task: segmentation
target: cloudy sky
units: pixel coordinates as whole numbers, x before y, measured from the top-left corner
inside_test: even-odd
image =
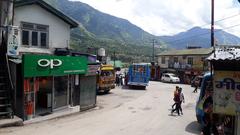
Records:
[[[88,4],[96,9],[109,14],[122,18],[129,20],[132,23],[140,27],[144,30],[152,34],[157,35],[173,35],[179,32],[185,31],[195,26],[199,26],[203,27],[210,28],[211,8],[211,0],[72,0],[75,1],[80,1]],[[237,2],[237,0],[215,0],[215,14],[216,28],[220,28],[225,30],[238,36],[240,36],[240,3]],[[220,19],[222,21],[216,21]]]

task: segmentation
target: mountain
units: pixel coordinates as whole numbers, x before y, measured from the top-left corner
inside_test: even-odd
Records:
[[[131,23],[127,20],[112,16],[101,12],[84,3],[78,1],[58,0],[44,0],[59,10],[63,12],[67,15],[78,21],[81,25],[79,27],[72,30],[71,35],[71,46],[76,49],[83,52],[89,52],[89,48],[101,48],[101,47],[105,48],[108,55],[113,57],[114,52],[116,52],[116,58],[126,62],[150,62],[151,57],[152,53],[152,39],[156,39],[157,37],[143,30],[137,26]],[[155,49],[156,54],[162,50],[166,49],[166,46],[160,41],[158,41],[158,44],[162,44],[163,47]],[[90,51],[91,53],[95,53],[97,51]]]
[[[169,44],[169,48],[182,49],[186,48],[188,46],[197,46],[205,48],[207,48],[211,46],[210,31],[211,33],[210,29],[208,29],[197,27],[195,27],[185,32],[182,32],[173,36],[163,36],[159,37],[159,39],[164,41],[168,46]],[[214,35],[216,43],[219,45],[239,45],[240,43],[240,38],[232,34],[226,32],[220,29],[215,29]]]
[[[141,45],[146,45],[145,41],[149,41],[149,40],[154,38],[155,36],[143,30],[137,26],[131,23],[127,20],[115,17],[108,14],[106,14],[97,10],[86,4],[78,1],[58,0],[46,0],[48,1],[54,6],[56,7],[82,24],[85,28],[88,31],[98,38],[118,40],[119,41],[127,43],[131,43]]]
[[[210,30],[198,27],[195,27],[191,29],[172,36],[154,36],[135,25],[126,20],[103,13],[84,3],[78,1],[58,0],[44,0],[79,22],[81,26],[71,31],[71,46],[78,50],[83,51],[88,51],[88,48],[98,48],[103,47],[110,56],[113,56],[113,53],[116,52],[116,59],[120,59],[127,62],[132,61],[136,62],[140,61],[141,62],[145,61],[148,62],[152,53],[152,39],[156,40],[158,45],[160,45],[161,49],[155,48],[156,53],[160,52],[167,49],[183,49],[187,46],[199,46],[205,48],[210,47]],[[239,37],[233,35],[226,32],[222,30],[217,29],[215,32],[215,37],[218,44],[222,44],[226,45],[228,44],[235,45],[240,43]],[[134,61],[137,59],[138,61]]]

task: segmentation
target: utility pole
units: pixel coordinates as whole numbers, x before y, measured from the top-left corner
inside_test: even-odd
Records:
[[[211,7],[211,47],[214,47],[214,0],[212,0]]]
[[[152,62],[156,61],[155,60],[155,41],[157,40],[153,39],[152,40],[152,46],[153,44],[152,51]]]
[[[115,53],[115,49],[114,52],[114,69],[115,67],[115,59],[116,61]]]

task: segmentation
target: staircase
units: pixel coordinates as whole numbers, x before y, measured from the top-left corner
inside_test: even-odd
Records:
[[[7,66],[6,57],[4,52],[0,50],[0,119],[7,118],[12,118],[13,116],[12,106],[11,101],[11,87],[8,74],[8,70]]]

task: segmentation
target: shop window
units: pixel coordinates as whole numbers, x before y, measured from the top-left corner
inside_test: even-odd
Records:
[[[48,46],[48,40],[49,30],[49,26],[37,24],[22,22],[22,45],[29,46],[31,46],[43,48],[47,48]]]

